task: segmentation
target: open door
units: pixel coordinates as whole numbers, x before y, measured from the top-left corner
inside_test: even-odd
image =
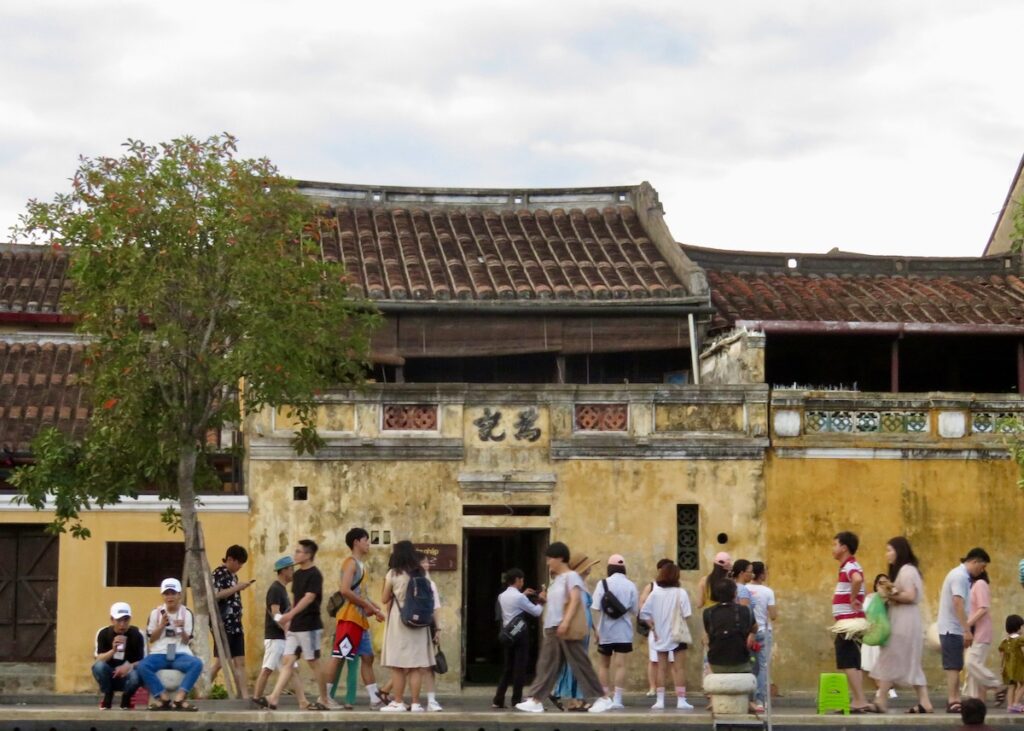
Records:
[[[515,567],[522,569],[526,578],[526,586],[538,589],[548,583],[543,555],[549,541],[549,529],[464,529],[463,612],[463,684],[496,684],[500,677],[503,664],[502,648],[497,638],[500,627],[500,614],[497,608],[497,597],[504,589],[501,579],[503,571]],[[529,676],[534,672],[540,632],[538,624],[531,633],[533,644],[529,669]]]

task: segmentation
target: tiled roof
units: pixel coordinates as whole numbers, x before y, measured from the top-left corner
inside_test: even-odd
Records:
[[[1024,282],[1020,277],[1020,258],[1011,255],[964,259],[874,257],[839,253],[819,255],[731,252],[683,246],[684,253],[707,272],[713,303],[718,311],[711,329],[720,329],[741,321],[819,321],[857,323],[910,323],[952,325],[1001,325],[1024,326]]]
[[[57,313],[59,296],[66,285],[67,257],[53,251],[50,247],[26,245],[2,245],[0,249],[0,313]]]
[[[0,341],[0,447],[14,452],[27,451],[32,438],[45,426],[54,426],[75,437],[83,436],[90,414],[90,407],[80,384],[79,375],[82,371],[85,346],[80,343],[29,342],[25,343]]]
[[[582,300],[670,298],[688,296],[686,288],[642,227],[633,208],[627,205],[580,209],[486,209],[435,207],[381,207],[344,204],[326,208],[317,222],[325,259],[344,261],[358,292],[376,300],[438,301],[451,300]]]

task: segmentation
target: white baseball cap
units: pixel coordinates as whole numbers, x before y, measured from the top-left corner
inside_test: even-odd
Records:
[[[161,594],[170,591],[177,593],[181,593],[182,589],[180,581],[174,578],[167,578],[162,581],[160,588]]]
[[[113,619],[117,619],[125,617],[131,617],[132,613],[130,605],[124,602],[116,602],[110,606],[110,617]]]

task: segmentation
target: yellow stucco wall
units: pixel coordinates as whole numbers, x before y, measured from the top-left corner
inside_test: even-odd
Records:
[[[60,536],[58,579],[58,614],[56,648],[55,690],[62,693],[91,692],[96,688],[90,672],[95,631],[109,622],[109,606],[116,601],[128,601],[134,610],[133,624],[143,625],[151,609],[160,603],[159,587],[105,587],[106,541],[180,541],[180,534],[170,534],[160,521],[159,512],[94,511],[84,516],[83,524],[92,531],[92,537],[86,540],[76,539],[67,534]],[[208,513],[201,516],[213,564],[218,565],[223,549],[234,543],[248,545],[249,517],[246,513]],[[3,511],[0,515],[0,523],[46,523],[49,514],[29,511]],[[180,577],[181,566],[167,568],[166,576]]]
[[[780,458],[769,453],[765,468],[766,506],[764,517],[770,580],[779,600],[774,679],[782,691],[815,688],[817,674],[834,668],[831,636],[826,629],[831,622],[830,604],[838,567],[830,554],[831,539],[840,530],[851,530],[860,536],[861,546],[858,555],[869,581],[885,570],[884,550],[887,541],[894,536],[907,535],[920,561],[925,584],[925,624],[934,622],[942,580],[969,548],[978,544],[989,551],[995,633],[998,638],[1005,615],[1020,610],[1021,593],[1015,572],[1021,549],[1021,518],[1024,514],[1024,493],[1016,487],[1017,469],[1007,460],[900,459],[820,459]],[[938,653],[925,649],[925,671],[931,685],[943,685]]]

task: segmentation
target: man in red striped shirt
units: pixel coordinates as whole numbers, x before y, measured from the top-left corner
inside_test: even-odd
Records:
[[[863,570],[855,558],[855,553],[859,545],[859,538],[852,532],[842,531],[833,538],[832,557],[839,562],[838,580],[832,599],[832,611],[834,620],[864,618],[864,603],[865,595]],[[864,694],[861,668],[860,641],[837,634],[835,638],[836,667],[847,675],[850,692],[851,713],[877,712],[877,708],[868,703]]]

